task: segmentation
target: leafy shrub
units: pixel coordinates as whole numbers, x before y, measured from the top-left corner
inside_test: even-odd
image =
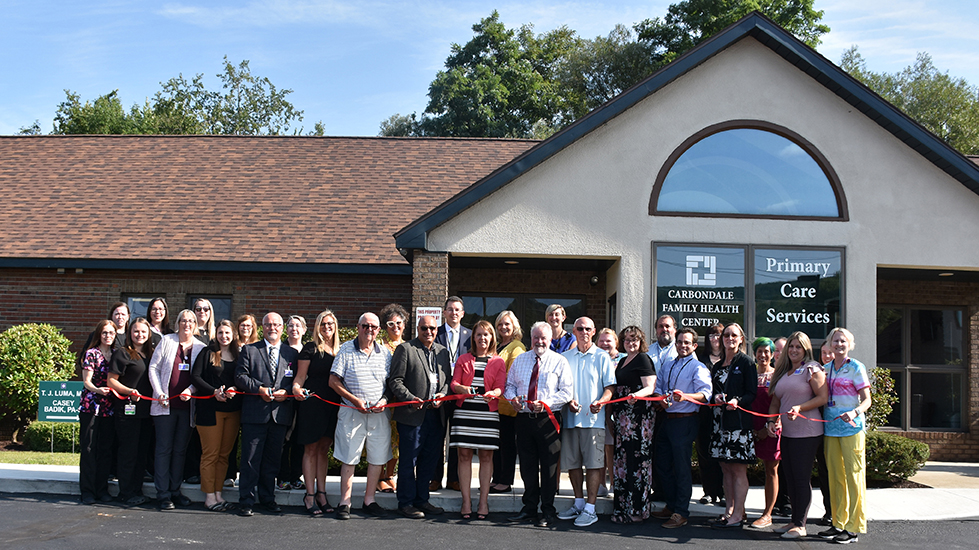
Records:
[[[867,433],[866,447],[866,468],[868,480],[888,481],[893,482],[906,480],[915,474],[924,464],[930,456],[930,451],[927,444],[894,434],[880,431],[872,431]]]
[[[869,373],[871,381],[871,406],[865,417],[865,421],[868,432],[886,424],[887,418],[893,410],[893,406],[898,400],[893,379],[889,370],[884,368],[874,367]]]
[[[67,380],[74,375],[74,356],[69,350],[71,342],[61,334],[60,329],[48,324],[25,324],[12,327],[0,334],[0,417],[15,419],[19,427],[27,425],[36,416],[38,404],[39,382],[51,380]]]
[[[61,452],[80,452],[79,439],[79,429],[77,424],[33,421],[29,424],[24,432],[24,443],[29,450],[51,452],[51,442],[52,426],[54,429],[54,452]]]

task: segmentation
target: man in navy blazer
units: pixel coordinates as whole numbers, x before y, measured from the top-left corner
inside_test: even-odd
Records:
[[[437,326],[434,316],[424,316],[419,319],[417,337],[398,346],[394,352],[387,384],[395,402],[407,402],[418,401],[416,405],[395,408],[393,412],[399,435],[399,463],[397,493],[400,514],[411,519],[421,519],[428,515],[440,515],[444,510],[429,503],[429,486],[437,465],[441,462],[445,429],[445,408],[438,403],[423,403],[447,394],[451,375],[448,350],[434,342]]]
[[[241,468],[239,494],[239,515],[247,517],[252,515],[252,509],[256,502],[256,488],[259,503],[268,511],[277,514],[282,512],[275,500],[275,476],[279,469],[282,450],[286,434],[294,415],[293,402],[287,398],[293,382],[298,353],[282,341],[283,321],[279,314],[270,311],[263,319],[263,340],[243,347],[239,355],[236,368],[236,382],[238,389],[245,393],[259,395],[245,395],[242,407]]]
[[[445,347],[449,353],[450,365],[454,368],[457,359],[469,351],[471,342],[471,330],[460,325],[465,312],[462,299],[457,296],[449,296],[446,301],[443,308],[443,318],[445,322],[439,327],[435,342]],[[458,460],[456,450],[453,448],[449,450],[448,463],[447,487],[454,490],[459,490],[458,481]],[[432,490],[440,490],[443,473],[442,461],[439,461],[431,485]],[[447,410],[451,411],[454,405],[448,404]]]

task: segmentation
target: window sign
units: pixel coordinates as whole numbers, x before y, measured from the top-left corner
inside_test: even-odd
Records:
[[[812,339],[824,339],[832,328],[840,324],[842,251],[821,249],[787,250],[755,248],[754,253],[755,334],[774,338],[788,335],[795,331],[803,331]]]
[[[699,246],[656,246],[656,273],[657,307],[656,317],[667,314],[675,318],[679,327],[707,327],[717,323],[736,322],[743,325],[745,306],[745,248],[730,248]]]

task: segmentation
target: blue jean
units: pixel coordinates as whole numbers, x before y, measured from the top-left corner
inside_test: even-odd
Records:
[[[696,414],[691,416],[666,418],[659,427],[655,436],[655,458],[654,465],[657,483],[663,492],[667,506],[672,512],[680,514],[683,518],[689,518],[689,503],[692,491],[692,481],[691,466],[692,444],[698,433],[698,418]]]
[[[397,494],[399,507],[416,506],[429,502],[429,487],[437,465],[442,459],[442,452],[444,444],[444,424],[441,419],[441,412],[437,409],[428,409],[421,426],[412,426],[398,422],[397,426],[399,437],[399,456]]]

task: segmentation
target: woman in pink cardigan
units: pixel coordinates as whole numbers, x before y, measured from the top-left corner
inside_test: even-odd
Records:
[[[493,453],[499,447],[499,424],[498,399],[502,393],[507,377],[505,361],[496,355],[496,336],[493,326],[485,320],[476,323],[472,333],[472,350],[457,359],[450,389],[457,394],[470,395],[454,411],[450,434],[450,446],[458,449],[458,472],[462,497],[461,517],[466,520],[471,519],[472,512],[471,497],[472,461],[474,450],[478,454],[479,466],[480,492],[477,513],[479,520],[488,517],[488,498],[493,467]]]

